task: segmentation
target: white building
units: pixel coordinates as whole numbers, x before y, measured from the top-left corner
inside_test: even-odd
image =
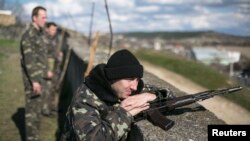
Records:
[[[194,47],[193,46],[192,51],[194,55],[195,60],[197,60],[203,63],[208,65],[212,63],[217,63],[223,65],[228,65],[232,63],[238,62],[240,59],[240,52],[235,52],[224,50],[219,50],[218,48],[210,47]]]

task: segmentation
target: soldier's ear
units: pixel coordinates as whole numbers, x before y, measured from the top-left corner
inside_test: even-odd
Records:
[[[35,16],[33,16],[32,19],[33,22],[37,21],[37,17]]]

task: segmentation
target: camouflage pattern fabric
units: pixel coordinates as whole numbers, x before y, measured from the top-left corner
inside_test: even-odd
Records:
[[[33,94],[32,86],[32,82],[40,82],[40,83],[42,87],[42,94],[40,95],[43,95],[45,88],[45,84],[44,79],[47,75],[46,49],[44,46],[43,41],[41,37],[43,35],[42,31],[37,30],[32,24],[31,24],[27,30],[23,35],[21,41],[20,47],[21,55],[22,73],[24,85],[26,99],[25,112],[25,117],[26,137],[26,141],[40,141],[39,132],[40,125],[41,105],[41,96],[37,96],[34,92]]]
[[[30,99],[29,97],[26,97],[25,102],[26,102],[25,109],[25,123],[26,137],[26,141],[40,141],[40,130],[41,112],[41,105],[42,99],[39,97]],[[26,89],[25,94],[28,95],[32,93],[32,88],[28,88],[30,89]],[[26,86],[27,88],[27,85]]]
[[[60,76],[62,69],[63,62],[63,58],[59,56],[59,53],[62,51],[61,46],[57,46],[60,44],[59,41],[62,42],[67,42],[65,41],[66,39],[61,37],[63,36],[60,34],[59,34],[55,36],[57,37],[52,38],[47,35],[44,38],[46,46],[48,49],[48,61],[50,70],[52,70],[54,74],[52,80],[47,81],[48,89],[49,89],[49,93],[46,97],[44,101],[44,104],[46,105],[43,105],[44,111],[47,111],[47,113],[54,114],[54,112],[58,111],[58,106],[59,96],[60,90],[59,90],[56,88],[58,83],[59,83]]]
[[[41,104],[42,100],[40,96],[38,97],[30,96],[35,94],[33,93],[32,89],[32,85],[30,85],[30,84],[27,77],[23,77],[24,83],[25,95],[25,103],[26,101],[25,108],[25,127],[26,137],[26,141],[40,141],[40,135],[39,129],[40,129],[41,111]]]
[[[89,141],[93,140],[112,141],[125,140],[127,132],[130,130],[130,126],[133,120],[132,116],[122,108],[120,108],[118,103],[112,106],[109,106],[99,99],[91,90],[87,88],[85,84],[82,84],[77,91],[70,106],[68,110],[67,116],[67,120],[65,126],[65,131],[62,137],[61,141],[81,141],[85,140]]]
[[[52,102],[51,98],[52,94],[51,88],[52,90],[52,81],[50,80],[45,80],[44,91],[43,95],[42,96],[42,114],[45,116],[50,116],[51,114],[51,100]]]
[[[54,89],[55,85],[53,85],[58,83],[54,82],[54,81],[57,76],[54,75],[58,75],[55,72],[56,67],[55,67],[57,60],[57,51],[56,47],[57,43],[57,38],[53,38],[51,37],[47,34],[46,33],[43,37],[44,44],[47,50],[47,56],[48,70],[52,71],[54,73],[53,80],[49,79],[46,80],[46,87],[47,91],[44,93],[42,105],[42,111],[43,115],[50,116],[52,113],[52,109],[54,110],[56,109],[55,106],[56,93]]]
[[[21,57],[23,57],[21,59],[24,63],[25,64],[25,68],[21,67],[24,69],[26,69],[29,79],[33,82],[39,82],[43,81],[44,80],[42,79],[47,77],[48,66],[47,61],[47,56],[46,52],[47,52],[46,48],[44,47],[44,43],[42,38],[43,34],[43,32],[41,31],[39,31],[31,24],[27,31],[26,31],[22,37],[21,42],[21,52],[23,53]]]
[[[58,41],[56,37],[51,38],[53,37],[51,37],[47,34],[46,33],[43,37],[44,43],[47,50],[47,57],[49,58],[47,58],[49,69],[49,70],[54,71],[55,67],[55,63],[57,58],[58,53],[57,49],[57,45]]]
[[[98,98],[85,84],[82,84],[77,91],[68,110],[67,117],[67,121],[66,121],[64,134],[62,136],[61,141],[83,141],[85,140],[89,141],[93,140],[110,141],[126,140],[128,132],[129,132],[134,119],[129,113],[119,106],[120,102],[112,106],[109,106]],[[152,92],[160,89],[151,85],[145,85],[143,90],[148,92]],[[157,98],[169,98],[173,96],[171,92],[166,95],[161,95],[161,93],[157,93],[153,92],[157,94]]]
[[[175,98],[175,96],[173,92],[174,91],[169,90],[171,89],[158,87],[157,86],[149,84],[145,84],[143,89],[142,92],[148,92],[153,93],[157,95],[157,98],[153,101],[160,101],[162,99],[170,99]]]

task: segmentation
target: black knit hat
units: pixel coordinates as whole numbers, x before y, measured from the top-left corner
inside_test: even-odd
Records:
[[[116,52],[112,55],[108,61],[106,66],[104,70],[106,75],[109,80],[113,80],[125,78],[131,78],[135,77],[142,78],[143,74],[143,67],[136,58],[130,51],[124,49]]]

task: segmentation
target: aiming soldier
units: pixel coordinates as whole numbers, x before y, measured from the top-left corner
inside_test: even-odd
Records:
[[[100,64],[95,67],[86,78],[84,83],[80,85],[74,96],[71,104],[69,107],[67,114],[67,119],[64,132],[61,139],[62,141],[102,140],[113,141],[124,140],[128,139],[128,134],[131,130],[136,128],[138,132],[135,134],[141,138],[141,133],[138,127],[132,124],[133,122],[133,116],[149,108],[149,102],[159,99],[173,97],[172,92],[162,96],[160,93],[156,93],[142,92],[144,85],[141,79],[143,75],[143,67],[131,52],[127,50],[120,50],[113,54],[108,61],[107,64]]]

